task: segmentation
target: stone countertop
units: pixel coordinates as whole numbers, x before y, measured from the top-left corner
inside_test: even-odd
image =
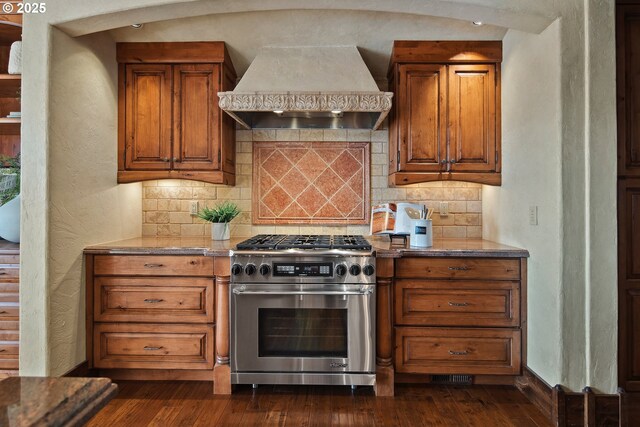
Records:
[[[236,244],[246,239],[246,237],[233,239],[224,241],[218,241],[212,240],[208,237],[141,237],[89,246],[83,251],[90,254],[127,254],[140,255],[144,254],[155,255],[196,255],[219,256],[229,256],[231,251]]]
[[[434,239],[432,247],[424,248],[417,248],[406,245],[392,245],[388,237],[384,236],[369,236],[368,238],[371,242],[378,258],[398,258],[410,256],[415,257],[513,257],[517,258],[530,256],[527,250],[505,245],[490,241],[481,239],[448,238]]]
[[[85,253],[94,254],[126,254],[139,255],[143,254],[156,255],[191,255],[228,256],[236,244],[246,239],[246,237],[232,239],[225,241],[214,241],[207,237],[141,237],[90,246],[85,249]],[[370,241],[378,257],[393,258],[408,256],[441,257],[445,256],[466,257],[528,257],[529,253],[525,250],[481,239],[434,239],[434,246],[427,248],[415,248],[408,246],[392,246],[387,236],[366,236]]]
[[[10,377],[0,381],[0,426],[42,426],[83,425],[117,394],[117,386],[107,378],[65,378],[37,377]]]

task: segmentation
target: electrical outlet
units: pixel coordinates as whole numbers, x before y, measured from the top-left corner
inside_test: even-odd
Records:
[[[529,224],[532,225],[538,225],[538,207],[536,206],[530,206],[529,209]]]
[[[191,201],[190,204],[190,215],[194,216],[197,215],[199,210],[198,207],[199,202],[197,201]]]
[[[449,214],[449,203],[447,202],[440,202],[439,212],[441,216],[448,216]]]

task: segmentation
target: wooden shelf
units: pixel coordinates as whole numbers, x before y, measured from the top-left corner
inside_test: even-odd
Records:
[[[0,135],[20,135],[21,122],[21,118],[0,118]]]
[[[21,75],[7,74],[0,74],[0,98],[20,98],[21,79]]]

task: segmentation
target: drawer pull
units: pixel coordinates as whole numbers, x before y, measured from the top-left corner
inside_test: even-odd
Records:
[[[5,310],[1,310],[3,311],[0,311],[0,314],[7,314],[9,313]]]
[[[459,356],[467,355],[468,353],[468,351],[455,351],[449,350],[449,353],[450,355]]]
[[[162,346],[156,347],[150,346],[146,346],[145,345],[144,350],[148,351],[152,351],[159,350],[163,348]]]
[[[450,270],[457,271],[466,271],[470,269],[468,266],[451,266],[447,268]]]
[[[159,268],[164,267],[164,264],[146,263],[144,265],[145,268]]]
[[[145,301],[143,302],[152,304],[164,302],[164,299],[152,299],[148,298],[143,300]]]
[[[0,275],[7,275],[8,273],[4,271],[0,271]]]
[[[0,353],[3,352],[7,351],[5,350],[7,349],[0,349]]]
[[[449,306],[460,307],[465,307],[470,305],[470,303],[465,302],[461,303],[453,302],[449,301],[448,304]]]

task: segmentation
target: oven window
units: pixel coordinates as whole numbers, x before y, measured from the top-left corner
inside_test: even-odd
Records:
[[[347,316],[347,309],[305,309],[259,308],[259,357],[334,357],[347,358],[348,329]]]

